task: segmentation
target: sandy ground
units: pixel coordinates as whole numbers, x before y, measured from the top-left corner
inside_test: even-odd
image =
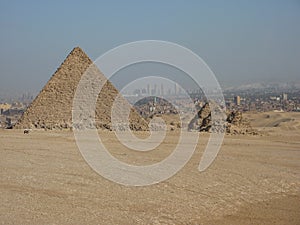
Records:
[[[200,173],[197,168],[208,139],[208,134],[201,134],[196,151],[189,163],[178,173],[170,179],[155,185],[143,187],[126,187],[112,182],[100,176],[89,167],[82,157],[76,145],[72,131],[33,131],[28,135],[24,135],[21,130],[0,130],[0,224],[7,224],[300,224],[300,131],[298,127],[299,114],[280,114],[279,125],[270,119],[276,120],[278,116],[271,114],[271,118],[264,114],[248,115],[257,128],[264,132],[264,136],[232,136],[226,135],[221,150],[213,164],[204,172]],[[117,141],[112,133],[102,131],[101,138],[114,156],[126,162],[138,164],[147,164],[160,161],[170,153],[178,140],[178,133],[174,132],[169,134],[164,144],[157,149],[149,153],[139,153],[128,150]],[[289,125],[284,124],[292,121],[283,118],[291,118],[293,123]],[[269,126],[263,123],[263,118],[267,119]]]

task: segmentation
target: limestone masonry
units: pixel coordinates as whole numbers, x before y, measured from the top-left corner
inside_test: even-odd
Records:
[[[75,47],[71,52],[31,104],[24,113],[21,118],[13,128],[53,129],[68,129],[72,128],[72,108],[74,95],[78,84],[83,74],[93,63],[91,59],[85,54],[81,48]],[[111,120],[111,110],[114,100],[119,93],[117,89],[113,86],[111,82],[107,81],[100,93],[97,100],[95,115],[96,127],[99,129],[112,129]],[[147,130],[147,124],[139,115],[136,111],[131,110],[130,117],[130,128],[133,130]],[[105,79],[105,77],[97,68],[97,72]]]

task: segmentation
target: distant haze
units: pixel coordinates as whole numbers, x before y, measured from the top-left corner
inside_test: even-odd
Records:
[[[190,49],[203,58],[213,71],[221,84],[227,86],[234,86],[242,84],[260,82],[300,82],[300,2],[296,0],[274,1],[182,1],[85,1],[33,1],[1,1],[0,6],[0,95],[5,92],[20,93],[30,91],[35,94],[42,88],[62,62],[67,55],[75,46],[79,46],[94,60],[107,51],[121,44],[139,40],[152,39],[169,41],[177,43]],[[122,86],[125,81],[133,79],[129,73],[128,77],[120,78],[113,82],[119,82]]]

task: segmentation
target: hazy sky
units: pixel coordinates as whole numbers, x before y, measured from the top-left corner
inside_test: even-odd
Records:
[[[261,0],[211,1],[120,1],[24,1],[0,1],[0,93],[7,90],[16,91],[40,90],[74,46],[80,46],[93,60],[110,49],[124,43],[147,39],[154,39],[174,42],[189,48],[203,58],[216,75],[220,83],[237,85],[243,83],[266,81],[300,81],[300,0],[275,0],[265,1]]]

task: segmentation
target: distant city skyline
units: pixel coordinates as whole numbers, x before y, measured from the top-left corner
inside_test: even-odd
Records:
[[[88,2],[63,1],[59,2],[51,1],[42,2],[31,0],[27,1],[0,1],[0,27],[1,31],[0,42],[0,96],[4,93],[10,94],[38,93],[74,47],[79,46],[94,60],[107,51],[121,44],[139,40],[152,39],[170,41],[189,48],[203,59],[213,71],[223,87],[237,86],[243,84],[266,82],[300,82],[300,2],[296,0],[282,1],[277,0],[271,1],[191,1],[187,2],[179,1],[159,1],[143,2],[139,1],[113,2],[92,1]],[[116,86],[122,85],[135,77],[128,74],[113,81]]]

